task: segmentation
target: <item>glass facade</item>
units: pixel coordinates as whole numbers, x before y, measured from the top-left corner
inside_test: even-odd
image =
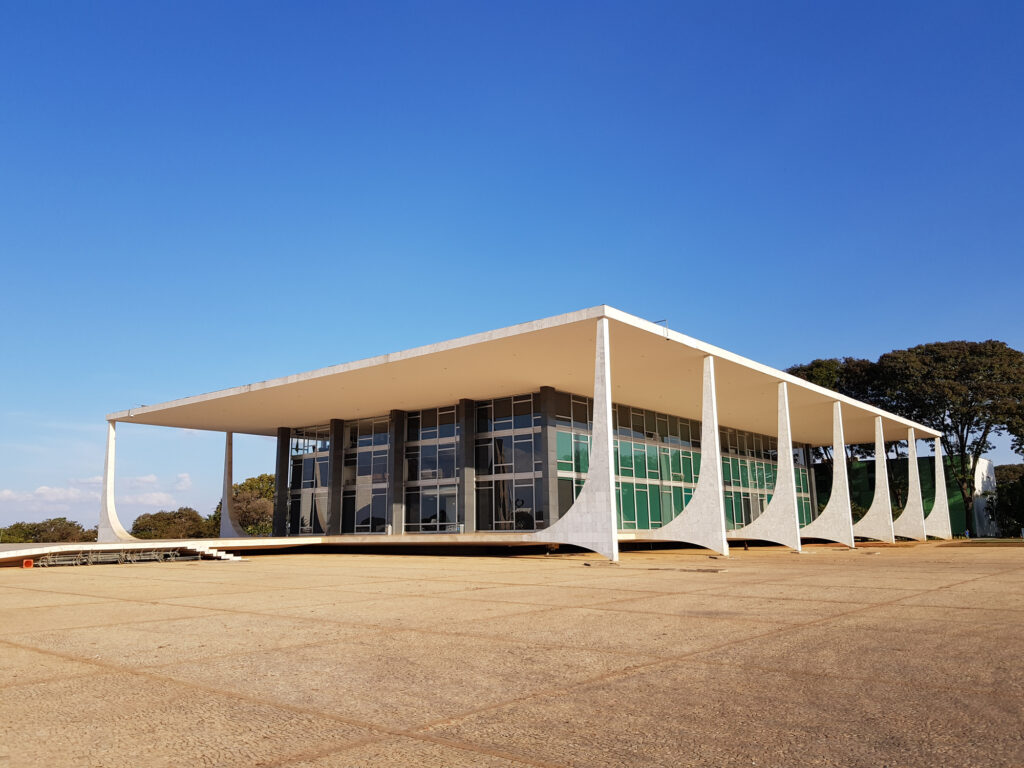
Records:
[[[406,533],[451,533],[465,530],[467,513],[478,531],[531,531],[549,526],[547,481],[555,482],[558,515],[566,513],[581,490],[588,472],[593,415],[591,398],[555,391],[547,401],[538,393],[470,402],[468,437],[461,434],[459,406],[451,405],[405,413],[405,433],[398,436],[399,478],[390,478],[392,424],[388,415],[345,422],[342,458],[342,532],[385,533],[392,529],[389,483]],[[616,504],[619,529],[639,531],[661,527],[679,514],[691,500],[701,469],[700,421],[620,404],[612,405]],[[726,526],[731,531],[756,520],[771,500],[777,478],[778,448],[775,437],[723,427],[720,434]],[[322,534],[327,530],[330,439],[328,426],[293,430],[289,484],[288,534]],[[803,449],[793,451],[800,525],[810,522],[814,508],[810,479]],[[471,489],[460,489],[461,456],[466,455],[476,474]],[[554,445],[545,444],[545,433]]]
[[[405,531],[412,533],[458,532],[464,521],[458,507],[459,446],[461,438],[456,405],[407,413],[406,426],[405,465]]]
[[[526,394],[517,396],[478,401],[476,407],[475,469],[476,475],[475,492],[477,529],[483,531],[529,531],[547,527],[548,517],[543,492],[545,463],[542,447],[543,415],[539,412],[537,395]]]
[[[691,499],[701,471],[700,422],[667,414],[615,404],[613,408],[614,452],[618,522],[620,530],[645,530],[660,527],[677,516]],[[727,529],[734,530],[748,524],[763,512],[774,491],[777,469],[777,438],[723,427],[720,434]],[[558,498],[560,515],[565,513],[581,490],[589,467],[590,399],[560,394],[556,401]],[[812,508],[808,473],[802,459],[802,451],[795,451],[795,474],[800,525],[810,522]]]
[[[342,513],[343,526],[361,534],[374,533],[385,533],[392,522],[386,504],[389,478],[390,432],[390,420],[388,416],[381,416],[349,421],[345,423],[344,455],[342,466]]]
[[[294,430],[290,443],[289,500],[289,513],[287,521],[287,534],[292,535],[314,534],[319,536],[326,531],[327,523],[328,488],[330,475],[329,456],[329,428],[324,426]]]

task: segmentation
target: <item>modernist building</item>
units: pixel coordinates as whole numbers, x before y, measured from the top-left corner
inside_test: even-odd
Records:
[[[799,549],[803,538],[825,539],[853,546],[855,536],[884,541],[950,536],[944,482],[933,498],[923,500],[916,471],[912,472],[910,500],[894,521],[884,471],[884,441],[905,441],[915,457],[918,439],[934,440],[938,477],[943,472],[938,432],[607,306],[598,307],[388,355],[108,415],[108,442],[99,532],[101,542],[130,538],[116,515],[113,493],[116,424],[133,423],[225,432],[226,436],[222,537],[244,537],[230,509],[232,434],[240,433],[277,436],[277,484],[273,536],[282,541],[336,543],[389,542],[562,543],[581,546],[615,559],[621,539],[688,542],[727,554],[730,540],[760,539]],[[875,443],[879,472],[870,509],[859,521],[852,521],[845,462],[834,462],[833,493],[820,511],[809,466],[813,446],[832,446],[838,455],[846,444]]]

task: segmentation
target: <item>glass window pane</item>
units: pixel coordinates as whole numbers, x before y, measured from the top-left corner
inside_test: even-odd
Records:
[[[555,412],[556,416],[555,421],[556,425],[567,427],[571,425],[571,396],[567,393],[555,392]]]
[[[622,439],[619,443],[619,461],[620,473],[622,476],[631,477],[634,475],[633,450],[633,443]]]
[[[634,476],[638,478],[647,478],[646,448],[642,445],[634,445],[633,460]]]
[[[420,440],[429,440],[436,439],[438,434],[437,427],[437,409],[426,409],[421,412],[421,417]]]
[[[505,398],[498,398],[493,401],[493,431],[503,431],[512,429],[513,424],[512,419],[512,400],[509,396]]]
[[[527,398],[517,399],[513,404],[514,428],[519,429],[527,429],[532,427],[533,423],[533,414],[532,397]]]
[[[650,529],[650,520],[648,498],[648,491],[646,485],[636,485],[636,524],[638,529]]]
[[[438,438],[449,438],[454,437],[456,432],[455,428],[456,422],[454,409],[446,409],[438,411]]]
[[[573,480],[569,478],[559,478],[557,481],[559,512],[560,516],[565,514],[571,507],[574,501],[573,486]]]
[[[624,482],[621,484],[622,494],[622,512],[623,528],[636,528],[636,511],[634,489],[634,484]]]
[[[456,473],[455,448],[453,444],[438,447],[437,462],[438,478],[454,478]]]
[[[589,442],[586,435],[574,435],[574,468],[576,472],[585,473],[589,472]]]
[[[480,530],[491,530],[493,526],[492,512],[493,500],[493,488],[491,482],[477,484],[476,491],[477,517],[477,525]]]
[[[659,476],[659,459],[657,446],[651,445],[647,445],[646,447],[648,474],[648,478],[657,479]]]
[[[420,530],[420,488],[412,488],[406,491],[406,523],[411,529]]]
[[[405,477],[407,481],[414,481],[419,479],[419,447],[407,448],[405,453],[406,459],[406,472]]]
[[[421,488],[420,511],[420,523],[433,529],[436,527],[438,512],[438,496],[436,488]]]
[[[444,525],[453,525],[458,522],[457,501],[457,490],[456,486],[443,486],[439,488],[438,501],[438,523]]]
[[[514,508],[513,485],[511,480],[494,482],[494,530],[507,530],[512,528],[514,520]]]
[[[492,409],[490,403],[477,406],[477,433],[487,433],[492,431]]]
[[[524,439],[516,439],[514,443],[514,467],[513,471],[516,473],[529,473],[533,472],[533,440],[531,435]]]
[[[420,421],[418,413],[415,415],[408,415],[407,420],[406,439],[410,442],[419,441]]]
[[[421,447],[420,456],[420,479],[425,480],[436,479],[438,476],[437,472],[438,468],[438,458],[437,453],[438,449],[436,445],[425,445]]]
[[[492,447],[492,441],[489,439],[476,441],[476,474],[487,475],[493,474]]]
[[[518,484],[514,486],[515,500],[515,528],[521,530],[531,530],[535,528],[534,503],[534,485],[531,483],[527,485],[523,484]]]
[[[388,477],[387,466],[388,455],[386,451],[374,451],[372,461],[372,482],[377,483],[386,482]]]
[[[504,436],[498,436],[493,439],[493,448],[494,474],[500,474],[512,472],[513,454],[513,438],[509,435]]]
[[[587,403],[578,399],[574,399],[572,403],[572,410],[573,428],[577,430],[585,431],[589,429],[589,424]]]
[[[358,424],[358,446],[368,446],[372,445],[373,429],[373,425],[371,420],[361,420]]]

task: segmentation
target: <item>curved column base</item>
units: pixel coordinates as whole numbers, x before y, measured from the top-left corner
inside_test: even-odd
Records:
[[[826,509],[816,518],[800,529],[801,539],[817,539],[842,544],[851,548],[855,548],[855,544],[851,516],[848,511],[843,517],[839,508],[832,510],[826,504]]]

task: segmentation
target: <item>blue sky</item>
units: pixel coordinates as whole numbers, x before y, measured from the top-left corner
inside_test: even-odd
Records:
[[[1024,46],[1024,6],[1016,2],[542,2],[437,2],[368,3],[0,2],[0,350],[0,524],[61,514],[95,523],[106,413],[323,366],[606,302],[779,368],[826,356],[865,356],[936,340],[997,338],[1024,350],[1020,297],[1024,238]],[[119,431],[118,502],[123,517],[184,504],[209,512],[219,497],[222,436],[134,426]],[[235,478],[273,469],[273,441],[239,437]]]

